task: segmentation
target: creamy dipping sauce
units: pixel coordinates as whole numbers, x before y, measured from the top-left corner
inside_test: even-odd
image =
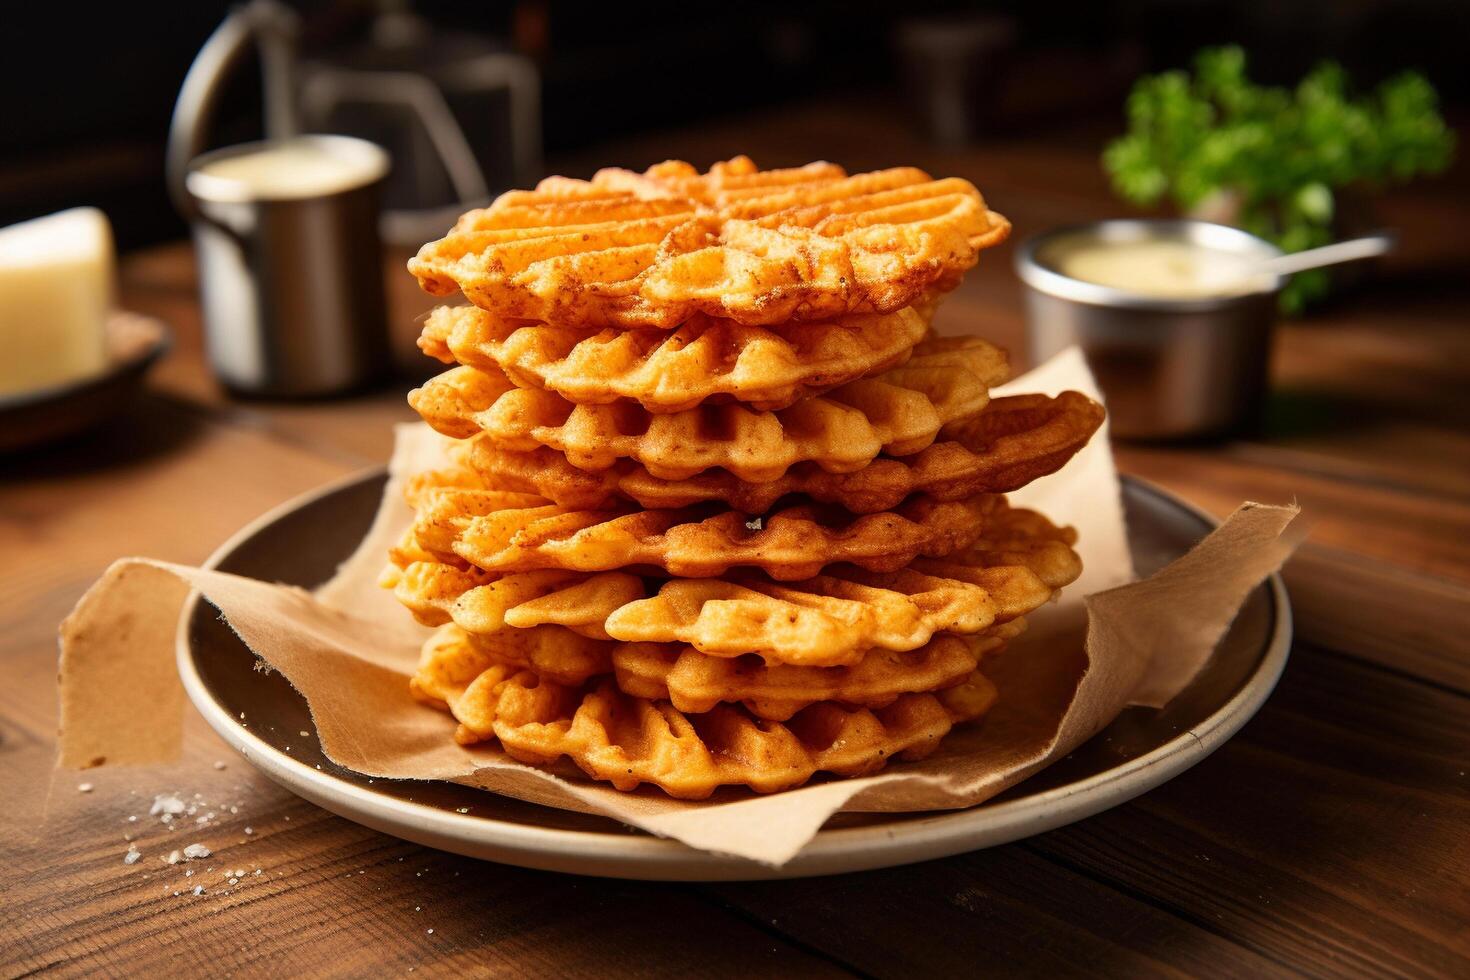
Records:
[[[360,148],[310,139],[297,139],[271,144],[254,151],[222,157],[199,165],[190,173],[190,189],[204,198],[217,200],[296,199],[329,195],[365,185],[381,176],[385,169],[384,158],[371,152],[355,152]]]
[[[1175,239],[1151,239],[1132,241],[1106,241],[1094,237],[1071,243],[1059,243],[1050,257],[1056,271],[1072,278],[1152,297],[1179,299],[1208,298],[1271,290],[1274,280],[1272,276],[1251,273],[1259,259]]]

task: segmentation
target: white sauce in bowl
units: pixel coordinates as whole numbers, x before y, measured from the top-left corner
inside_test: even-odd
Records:
[[[1111,241],[1089,237],[1057,244],[1048,257],[1055,270],[1068,277],[1145,296],[1178,299],[1196,299],[1269,291],[1274,286],[1274,277],[1253,272],[1257,259],[1235,252],[1212,248],[1177,239],[1147,239],[1131,241]]]

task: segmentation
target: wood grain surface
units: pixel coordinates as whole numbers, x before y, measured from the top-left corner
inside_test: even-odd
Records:
[[[179,340],[134,411],[71,445],[0,460],[0,771],[0,975],[508,975],[512,976],[815,975],[1470,975],[1470,271],[1462,234],[1470,219],[1465,166],[1454,175],[1386,196],[1380,211],[1404,242],[1366,287],[1279,331],[1267,427],[1256,439],[1183,446],[1118,446],[1119,465],[1222,515],[1244,499],[1302,502],[1313,533],[1286,573],[1297,615],[1297,643],[1277,692],[1240,734],[1196,768],[1129,804],[1024,842],[906,868],[803,881],[697,886],[581,879],[476,862],[405,843],[332,816],[278,788],[229,751],[191,711],[182,763],[159,769],[54,772],[56,623],[111,560],[130,553],[196,563],[259,512],[345,473],[383,462],[411,380],[434,369],[411,348],[418,316],[430,306],[391,255],[385,271],[405,379],[359,398],[285,404],[230,399],[204,369],[193,255],[185,242],[125,257],[122,305],[167,319]],[[702,163],[746,151],[767,166],[831,157],[854,169],[905,163],[972,179],[1023,235],[1057,224],[1125,213],[1108,195],[1095,160],[1105,129],[1007,139],[973,149],[938,151],[914,139],[894,109],[825,103],[611,146],[555,161],[557,171],[581,176],[606,163],[640,166],[675,155]],[[1008,248],[989,254],[938,314],[941,331],[985,335],[1025,357],[1020,295]],[[215,815],[203,830],[169,829],[147,813],[155,795],[172,793]],[[170,867],[159,856],[199,838],[213,857]],[[126,865],[129,834],[146,857]]]

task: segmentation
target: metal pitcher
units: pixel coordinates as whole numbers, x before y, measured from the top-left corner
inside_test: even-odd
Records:
[[[252,395],[295,397],[335,394],[364,386],[387,375],[391,364],[385,309],[382,253],[378,222],[381,187],[390,165],[387,154],[374,144],[347,136],[298,135],[293,79],[298,22],[295,13],[273,0],[255,0],[232,11],[207,41],[188,72],[173,112],[167,158],[167,178],[175,205],[192,225],[200,278],[207,353],[213,372],[230,389]],[[304,193],[257,188],[210,173],[212,163],[287,145],[290,140],[340,160],[350,177],[329,189]],[[253,41],[260,48],[267,140],[203,153],[208,126],[224,81]]]

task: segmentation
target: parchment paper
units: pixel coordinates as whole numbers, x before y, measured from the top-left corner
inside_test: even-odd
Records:
[[[378,778],[448,779],[550,806],[600,813],[690,845],[776,865],[791,859],[837,810],[904,811],[954,808],[978,804],[1062,757],[1110,722],[1128,703],[1162,706],[1194,677],[1254,586],[1281,565],[1295,544],[1284,532],[1298,509],[1246,503],[1190,553],[1147,580],[1133,583],[1119,490],[1105,429],[1061,471],[1012,495],[1014,501],[1079,529],[1084,574],[1056,603],[1031,615],[1028,633],[985,668],[1000,689],[1000,703],[980,725],[956,730],[928,760],[895,764],[873,777],[829,781],[765,797],[729,789],[702,803],[671,800],[653,788],[625,794],[586,779],[567,779],[512,761],[493,746],[462,747],[452,742],[453,719],[411,699],[407,684],[425,631],[375,582],[389,548],[411,518],[398,490],[401,477],[442,460],[443,439],[423,425],[401,426],[383,505],[359,549],[316,594],[209,570],[133,558],[115,562],[62,624],[59,678],[61,704],[60,765],[71,767],[167,761],[179,752],[182,695],[172,665],[176,624],[187,589],[199,590],[257,655],[280,672],[306,697],[325,753],[347,768]],[[1070,388],[1101,398],[1079,352],[1066,352],[1002,390],[1054,393]]]

